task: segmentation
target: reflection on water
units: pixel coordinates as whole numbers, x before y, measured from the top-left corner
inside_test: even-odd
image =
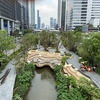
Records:
[[[57,98],[57,93],[55,87],[55,80],[54,73],[50,68],[46,66],[47,67],[40,68],[36,68],[35,73],[35,75],[32,81],[31,82],[31,86],[29,91],[27,95],[24,100],[56,100]]]

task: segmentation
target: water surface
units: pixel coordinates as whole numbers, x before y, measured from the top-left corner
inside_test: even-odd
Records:
[[[31,82],[31,86],[29,91],[24,100],[56,100],[57,98],[57,92],[55,86],[55,79],[54,75],[55,77],[53,70],[50,69],[50,67],[46,66],[42,68],[36,68],[34,74],[35,74],[34,77]]]

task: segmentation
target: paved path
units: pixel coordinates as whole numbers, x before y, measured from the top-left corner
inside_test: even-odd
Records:
[[[96,86],[100,88],[100,75],[94,72],[90,72],[84,71],[85,72],[81,71],[84,75],[88,76],[94,83]],[[67,60],[68,63],[72,64],[74,68],[80,69],[80,65],[82,65],[77,61],[79,60],[79,56],[78,56],[74,53],[72,52],[68,52],[73,55],[72,56],[72,57]]]
[[[11,60],[13,61],[10,61],[3,71],[2,72],[1,74],[0,72],[0,77],[2,77],[7,69],[11,69],[3,84],[0,86],[0,100],[12,100],[13,92],[14,84],[16,76],[15,64],[15,60]]]

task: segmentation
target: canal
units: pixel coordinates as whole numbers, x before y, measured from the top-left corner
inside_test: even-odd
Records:
[[[36,66],[36,68],[34,72],[35,75],[34,76],[33,80],[31,81],[31,85],[29,90],[24,100],[56,100],[57,98],[57,92],[55,86],[56,82],[55,84],[55,76],[53,70],[48,66],[44,66],[46,67],[38,68]]]

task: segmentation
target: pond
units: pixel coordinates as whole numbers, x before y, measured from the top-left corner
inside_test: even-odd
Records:
[[[33,80],[31,82],[30,90],[29,90],[27,95],[26,96],[24,100],[56,100],[57,98],[57,93],[55,85],[56,84],[55,81],[55,76],[53,71],[49,66],[45,66],[41,68],[37,68],[37,66],[34,72],[35,75],[34,76]]]

